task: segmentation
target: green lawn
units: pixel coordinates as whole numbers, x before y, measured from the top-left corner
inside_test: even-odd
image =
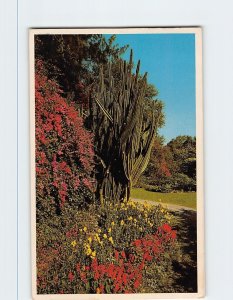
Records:
[[[148,200],[159,202],[160,199],[162,203],[163,203],[179,205],[189,207],[195,209],[196,209],[196,192],[187,192],[167,193],[163,193],[147,191],[145,189],[139,188],[133,188],[131,193],[131,197],[134,198]]]

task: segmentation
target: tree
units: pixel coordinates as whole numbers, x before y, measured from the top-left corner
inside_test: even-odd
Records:
[[[120,55],[124,53],[128,46],[118,47],[120,46],[114,44],[116,36],[112,35],[107,41],[103,35],[97,34],[93,35],[87,34],[71,35],[67,35],[37,35],[35,38],[35,57],[42,60],[47,67],[49,79],[55,79],[61,88],[67,100],[76,102],[81,113],[85,112],[88,106],[88,86],[96,82],[99,72],[99,65],[115,60],[120,57]]]
[[[176,163],[177,172],[182,173],[195,180],[196,180],[196,137],[194,137],[183,135],[185,136],[179,136],[172,140],[167,144],[168,149],[169,148],[172,153],[173,157],[173,159]]]
[[[145,171],[140,178],[139,185],[153,191],[162,192],[170,192],[174,190],[193,191],[196,189],[196,138],[188,136],[179,136],[172,140],[166,145],[164,145],[164,139],[158,136],[155,141],[152,148],[150,160]]]

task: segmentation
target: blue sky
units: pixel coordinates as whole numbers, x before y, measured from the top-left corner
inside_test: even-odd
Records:
[[[196,121],[195,114],[195,34],[118,34],[115,42],[122,46],[123,45],[129,44],[129,48],[123,57],[128,60],[129,58],[130,49],[132,48],[134,53],[134,64],[139,58],[141,61],[141,73],[148,72],[148,82],[155,85],[159,92],[158,98],[164,102],[165,106],[164,110],[165,114],[165,126],[158,131],[165,137],[166,142],[179,135],[188,135],[195,136]]]

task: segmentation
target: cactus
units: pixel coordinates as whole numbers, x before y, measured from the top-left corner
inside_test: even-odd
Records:
[[[161,107],[156,105],[156,101],[153,101],[151,113],[151,117],[146,116],[145,109],[145,93],[147,82],[147,73],[141,79],[139,75],[140,69],[140,61],[138,62],[135,75],[132,71],[133,61],[133,54],[131,50],[129,63],[120,59],[118,65],[119,66],[108,64],[105,70],[101,67],[99,77],[99,81],[94,92],[90,98],[90,124],[95,136],[95,150],[98,161],[96,176],[97,187],[96,192],[97,199],[104,205],[105,200],[109,201],[118,202],[125,198],[129,199],[131,187],[136,183],[139,177],[146,167],[148,163],[153,142],[156,135],[159,119],[161,115]],[[115,66],[115,71],[112,70]]]

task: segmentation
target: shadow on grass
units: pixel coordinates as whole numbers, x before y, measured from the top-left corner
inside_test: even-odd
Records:
[[[182,292],[193,293],[197,292],[197,244],[196,215],[196,211],[182,210],[181,211],[177,211],[173,213],[177,219],[177,231],[178,239],[181,245],[183,255],[180,260],[174,262],[173,265],[174,269],[177,274],[176,284],[177,288],[183,290]]]

